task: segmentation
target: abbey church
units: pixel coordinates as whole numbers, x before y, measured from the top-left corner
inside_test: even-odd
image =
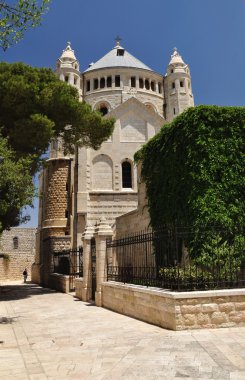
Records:
[[[138,204],[137,173],[133,158],[136,151],[146,142],[157,133],[164,124],[172,120],[187,108],[194,105],[189,67],[175,48],[168,64],[166,74],[159,74],[133,56],[122,47],[119,38],[114,48],[97,61],[88,65],[87,69],[81,73],[79,69],[79,63],[69,42],[57,61],[56,72],[61,81],[65,81],[78,89],[81,101],[89,103],[93,109],[98,110],[106,117],[112,117],[116,120],[114,131],[110,139],[103,143],[100,149],[96,151],[90,148],[79,148],[73,156],[64,156],[61,141],[53,141],[47,165],[40,176],[40,203],[39,207],[38,246],[39,265],[44,252],[47,248],[46,243],[48,239],[54,240],[59,249],[81,246],[81,237],[86,227],[95,225],[103,216],[109,225],[113,225],[117,217],[135,210]]]

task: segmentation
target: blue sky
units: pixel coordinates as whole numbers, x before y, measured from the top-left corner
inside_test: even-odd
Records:
[[[173,49],[175,45],[185,61],[190,66],[195,104],[238,105],[244,105],[245,68],[244,70],[245,54],[244,44],[245,36],[245,0],[111,0],[95,0],[91,1],[79,0],[53,0],[49,11],[45,16],[41,27],[28,31],[23,40],[19,44],[12,47],[6,52],[0,51],[0,60],[10,62],[22,61],[33,66],[54,68],[57,59],[66,45],[66,41],[71,41],[82,70],[86,68],[91,61],[95,62],[115,46],[114,38],[118,33],[121,37],[123,46],[132,54],[156,71],[164,74]],[[37,213],[35,209],[31,211],[32,219],[26,226],[37,226]]]

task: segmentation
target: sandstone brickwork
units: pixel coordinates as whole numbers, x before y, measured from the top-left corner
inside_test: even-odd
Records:
[[[161,289],[153,288],[148,288],[140,286],[110,282],[104,282],[102,285],[102,306],[117,312],[166,328],[173,330],[181,330],[205,328],[214,328],[240,326],[245,326],[245,293],[244,289],[220,290],[214,291],[178,293],[165,291]]]
[[[1,237],[0,244],[0,263],[0,281],[13,280],[18,280],[23,278],[22,272],[26,267],[30,278],[31,276],[31,267],[34,262],[35,258],[35,245],[36,237],[35,239],[36,229],[34,228],[13,228],[8,231],[4,231]]]
[[[64,160],[60,159],[58,160],[50,160],[48,164],[47,177],[47,185],[44,197],[45,197],[45,220],[63,219],[67,218],[66,213],[68,210],[68,192],[67,185],[69,181],[69,167],[70,165],[69,160]]]

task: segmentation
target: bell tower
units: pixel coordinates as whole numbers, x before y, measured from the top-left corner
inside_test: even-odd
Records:
[[[81,77],[79,69],[79,63],[75,55],[74,50],[72,50],[70,42],[67,42],[67,46],[63,51],[60,57],[57,61],[56,66],[56,72],[60,80],[65,81],[72,86],[76,87],[79,91],[79,95],[82,96],[82,92],[81,90],[82,86],[81,81]]]
[[[175,47],[172,56],[171,54],[171,59],[167,68],[167,73],[165,79],[166,110],[166,118],[168,122],[172,121],[172,120],[186,109],[190,107],[194,106],[194,102],[191,84],[191,79],[189,67],[183,60]]]

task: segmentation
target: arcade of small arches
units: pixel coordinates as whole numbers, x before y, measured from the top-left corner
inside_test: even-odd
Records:
[[[92,190],[114,190],[113,177],[113,161],[109,156],[104,154],[100,154],[93,159],[92,164],[92,187],[91,185]],[[132,161],[126,158],[121,161],[120,168],[121,177],[120,181],[120,185],[121,189],[134,189],[133,182],[133,165]]]
[[[170,90],[174,91],[178,88],[180,88],[180,90],[186,92],[188,88],[190,91],[190,81],[185,78],[180,78],[182,79],[176,79],[170,83]]]
[[[73,73],[65,73],[60,75],[60,79],[63,80],[68,83],[72,85],[79,86],[80,86],[80,76]]]
[[[136,76],[132,76],[128,79],[127,77],[124,82],[119,74],[114,76],[108,76],[99,78],[95,78],[86,80],[86,92],[89,92],[106,88],[120,88],[123,86],[127,86],[133,88],[151,91],[157,93],[162,94],[162,83],[155,80],[152,80],[148,78],[144,78]]]

